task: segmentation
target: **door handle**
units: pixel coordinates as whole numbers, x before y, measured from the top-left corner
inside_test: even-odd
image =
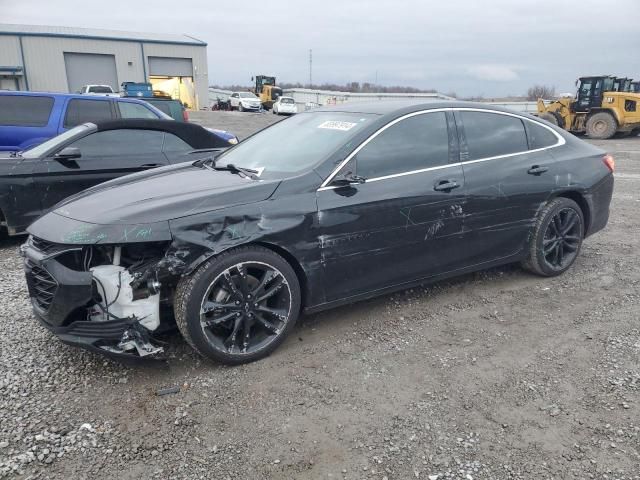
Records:
[[[140,168],[147,169],[149,169],[164,166],[163,164],[144,164],[140,166]]]
[[[528,169],[527,172],[528,174],[537,175],[539,175],[547,171],[548,171],[548,167],[544,166],[535,165]]]
[[[438,182],[434,185],[434,190],[437,191],[443,191],[447,192],[453,189],[460,187],[460,186],[456,181],[452,179],[453,180],[442,180]]]

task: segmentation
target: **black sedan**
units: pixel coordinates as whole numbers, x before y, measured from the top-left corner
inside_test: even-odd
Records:
[[[613,188],[613,159],[600,150],[535,117],[473,103],[433,103],[410,106],[383,102],[309,111],[269,127],[213,159],[159,169],[109,182],[68,200],[29,227],[30,237],[22,249],[30,295],[36,316],[63,341],[111,355],[151,357],[161,354],[153,335],[176,322],[184,338],[203,356],[227,363],[241,363],[264,357],[282,343],[302,312],[312,312],[484,268],[514,262],[541,276],[554,276],[567,271],[578,255],[584,238],[606,227]]]
[[[200,126],[166,120],[126,119],[82,124],[31,149],[21,152],[8,152],[0,158],[0,220],[10,235],[22,233],[31,222],[61,200],[84,189],[114,178],[131,173],[185,161],[192,161],[204,155],[203,150],[217,150],[232,146],[228,139]]]

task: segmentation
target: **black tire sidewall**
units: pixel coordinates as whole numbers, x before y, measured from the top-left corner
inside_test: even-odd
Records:
[[[607,139],[612,138],[615,134],[617,130],[617,122],[613,115],[607,112],[597,112],[588,118],[586,124],[586,130],[587,134],[590,138],[597,139]],[[593,132],[592,131],[592,126],[598,119],[603,120],[608,118],[608,131],[603,135],[599,135]]]
[[[258,248],[246,247],[225,253],[222,257],[208,262],[200,268],[204,269],[200,275],[191,287],[185,307],[186,325],[191,339],[200,353],[209,358],[228,364],[237,364],[250,362],[265,357],[278,347],[288,335],[295,325],[300,312],[301,298],[299,283],[296,274],[287,261],[275,253],[265,248]],[[217,349],[210,344],[200,326],[200,310],[202,300],[211,283],[219,274],[228,268],[239,263],[252,261],[266,263],[278,269],[284,276],[289,286],[291,297],[291,313],[288,321],[284,328],[277,338],[260,350],[247,354],[228,354]]]
[[[535,245],[535,253],[537,257],[537,263],[542,273],[547,276],[556,276],[562,274],[571,267],[579,255],[581,250],[584,236],[584,217],[581,209],[575,201],[562,197],[553,200],[553,207],[547,211],[538,228],[534,239]],[[571,208],[578,216],[580,220],[581,230],[580,241],[573,261],[561,269],[556,269],[549,266],[546,261],[543,250],[543,243],[545,234],[550,223],[558,212],[566,208]]]

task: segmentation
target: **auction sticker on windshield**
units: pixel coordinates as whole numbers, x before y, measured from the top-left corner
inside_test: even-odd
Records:
[[[316,128],[329,129],[336,130],[347,131],[357,125],[357,123],[348,122],[340,121],[325,121]]]

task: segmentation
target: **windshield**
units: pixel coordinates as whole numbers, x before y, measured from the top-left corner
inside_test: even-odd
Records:
[[[111,87],[107,86],[91,86],[93,87],[89,87],[89,92],[92,93],[113,93],[113,91]]]
[[[55,148],[59,145],[66,143],[70,139],[82,133],[84,133],[88,130],[96,128],[94,124],[88,123],[80,125],[66,131],[61,134],[46,141],[23,152],[22,155],[25,158],[39,158],[50,150]]]
[[[249,92],[242,92],[238,95],[242,98],[258,98],[253,93]]]
[[[370,114],[331,112],[313,112],[300,114],[278,123],[254,135],[218,157],[217,165],[232,164],[239,167],[254,169],[260,172],[261,176],[276,178],[303,171],[314,166],[344,145],[361,130],[374,121],[379,116]]]
[[[283,97],[282,97],[280,101],[282,103],[289,104],[293,104],[294,102],[293,98]]]

